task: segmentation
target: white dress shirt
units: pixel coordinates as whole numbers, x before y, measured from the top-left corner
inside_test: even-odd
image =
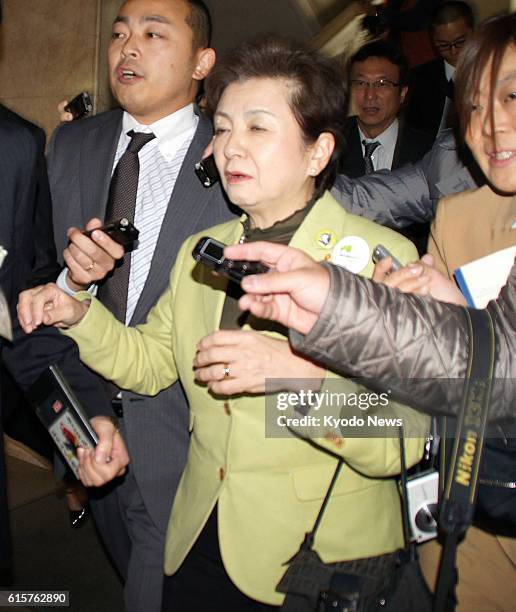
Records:
[[[455,67],[450,64],[445,60],[444,59],[444,64],[446,80],[449,81],[454,78],[455,71]]]
[[[371,158],[375,171],[383,169],[391,169],[398,136],[399,126],[399,120],[396,118],[387,129],[375,138],[367,138],[360,128],[357,122],[363,157],[365,153],[364,140],[368,143],[371,142],[378,142],[381,144],[374,151]]]

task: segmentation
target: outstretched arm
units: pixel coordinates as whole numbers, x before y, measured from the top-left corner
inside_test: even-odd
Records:
[[[249,293],[240,300],[241,307],[261,317],[275,319],[306,336],[291,333],[291,342],[296,350],[345,375],[371,378],[379,389],[391,388],[394,397],[433,414],[454,414],[459,406],[462,389],[460,384],[449,384],[450,379],[463,379],[466,373],[469,348],[469,335],[466,314],[462,307],[415,295],[406,295],[384,285],[356,276],[339,267],[326,264],[319,265],[302,253],[290,248],[266,243],[254,243],[226,248],[227,257],[262,261],[277,269],[273,273],[245,278],[241,285]],[[499,419],[510,416],[513,412],[516,373],[511,356],[516,349],[516,337],[514,333],[516,265],[500,298],[489,306],[494,318],[498,344],[495,395],[491,417]]]

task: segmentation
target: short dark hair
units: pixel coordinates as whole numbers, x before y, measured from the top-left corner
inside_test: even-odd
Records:
[[[489,110],[490,114],[489,120],[493,127],[495,123],[494,106],[495,87],[504,54],[511,45],[516,45],[516,13],[491,18],[483,22],[466,44],[459,58],[454,79],[455,83],[455,101],[461,129],[461,136],[465,135],[470,122],[476,95],[480,88],[480,83],[486,67],[491,60],[489,80],[491,101]]]
[[[211,19],[209,11],[203,0],[185,0],[190,7],[190,13],[186,20],[186,22],[193,31],[193,43],[194,49],[206,48],[210,46],[212,29]]]
[[[386,41],[378,40],[367,44],[360,48],[349,60],[349,72],[354,63],[362,62],[372,57],[380,57],[399,67],[399,81],[400,85],[404,85],[408,82],[409,66],[408,61],[399,48],[395,45]]]
[[[469,28],[473,29],[475,24],[475,18],[471,7],[465,2],[457,0],[450,0],[442,3],[435,8],[432,14],[430,22],[430,29],[433,30],[436,26],[446,25],[462,18],[465,21]]]
[[[275,36],[267,36],[251,42],[241,43],[218,62],[206,79],[205,86],[208,115],[213,116],[224,90],[232,83],[241,83],[253,78],[269,78],[286,79],[295,85],[291,90],[289,103],[293,113],[307,143],[314,143],[322,132],[332,133],[335,139],[335,148],[327,167],[316,177],[314,197],[318,197],[333,184],[344,147],[344,137],[349,97],[347,80],[340,65],[336,61],[324,56],[316,51],[286,38]]]

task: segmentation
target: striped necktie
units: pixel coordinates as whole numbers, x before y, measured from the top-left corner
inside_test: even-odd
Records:
[[[372,142],[368,142],[365,140],[363,140],[362,143],[364,146],[365,151],[364,152],[364,156],[365,174],[370,174],[376,171],[374,167],[372,159],[372,154],[381,143],[377,141]]]

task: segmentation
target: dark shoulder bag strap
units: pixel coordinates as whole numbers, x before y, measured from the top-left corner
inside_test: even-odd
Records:
[[[457,428],[440,509],[439,525],[444,535],[444,541],[434,602],[434,612],[444,612],[455,609],[456,600],[454,595],[456,554],[459,541],[464,536],[472,521],[478,485],[478,475],[482,452],[493,377],[495,350],[495,338],[492,320],[488,311],[467,309],[469,328],[470,344],[468,368],[464,385],[463,402],[457,418]]]

